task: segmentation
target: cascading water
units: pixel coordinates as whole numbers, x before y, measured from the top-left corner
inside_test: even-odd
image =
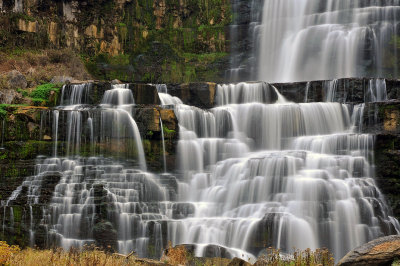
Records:
[[[114,85],[112,89],[105,92],[102,103],[96,108],[87,104],[83,91],[87,87],[63,88],[75,93],[52,113],[54,146],[53,158],[38,157],[34,176],[28,177],[4,204],[4,213],[26,186],[28,193],[28,205],[40,202],[42,185],[50,179],[57,179],[49,207],[43,211],[42,225],[46,225],[48,246],[55,244],[66,249],[92,243],[111,245],[121,253],[130,253],[133,249],[139,256],[160,257],[169,240],[174,244],[195,244],[198,257],[208,253],[221,254],[220,246],[226,250],[225,255],[252,258],[260,254],[267,244],[291,253],[293,247],[300,249],[328,247],[338,259],[355,246],[380,236],[399,232],[398,222],[390,216],[390,212],[373,179],[373,136],[359,133],[363,106],[337,102],[337,81],[326,82],[327,102],[297,104],[286,101],[275,87],[264,82],[218,85],[216,95],[217,107],[205,110],[183,104],[179,98],[169,95],[167,86],[157,85],[162,106],[167,109],[173,106],[180,125],[180,139],[177,146],[178,166],[175,172],[179,180],[173,194],[165,183],[171,174],[158,175],[147,172],[142,144],[132,112],[135,107],[132,93],[127,85]],[[378,101],[387,99],[385,80],[372,79],[366,89],[366,101]],[[122,150],[132,146],[134,160]],[[114,151],[121,156],[109,156],[103,151]],[[35,244],[35,231],[31,228],[31,243]]]
[[[218,86],[217,97],[218,107],[206,111],[175,102],[175,109],[181,128],[178,150],[180,170],[184,175],[179,185],[179,200],[190,206],[191,212],[183,219],[169,221],[168,226],[168,236],[173,244],[197,243],[197,255],[201,256],[206,246],[213,244],[226,247],[233,256],[243,254],[251,257],[261,252],[264,246],[273,246],[287,252],[297,249],[328,247],[338,260],[354,247],[385,234],[398,233],[400,229],[396,220],[390,216],[390,212],[373,179],[373,168],[369,162],[373,157],[373,136],[354,132],[359,124],[360,113],[349,105],[332,102],[295,104],[285,101],[275,88],[265,83],[241,83]],[[172,103],[172,96],[163,95],[165,102]],[[371,84],[382,84],[381,80],[372,80]],[[327,86],[334,91],[334,81]],[[328,98],[334,100],[334,92]]]
[[[127,85],[114,85],[112,89],[105,92],[100,108],[90,108],[88,95],[91,84],[63,86],[61,97],[61,105],[52,112],[54,147],[53,158],[38,157],[34,176],[26,178],[23,184],[15,190],[4,205],[4,215],[7,206],[19,196],[24,187],[27,187],[28,204],[38,204],[41,196],[41,189],[47,177],[58,178],[48,210],[44,210],[42,223],[48,229],[47,246],[57,245],[67,249],[73,246],[81,248],[84,244],[97,243],[95,232],[101,229],[112,232],[116,232],[114,240],[120,252],[130,252],[133,248],[142,256],[149,256],[146,247],[150,237],[150,232],[155,228],[159,231],[160,224],[154,224],[153,220],[162,218],[158,213],[153,214],[155,208],[152,202],[162,202],[169,197],[166,189],[161,186],[154,175],[146,172],[146,163],[142,144],[138,128],[132,116],[134,105],[133,96]],[[121,152],[124,158],[120,160],[95,155],[99,153],[98,146],[105,146],[105,150],[116,149],[129,149],[130,145],[136,156],[136,161],[129,160],[127,153]],[[79,155],[87,145],[91,156],[85,157]],[[57,147],[64,147],[66,157],[61,157]],[[34,231],[31,227],[31,242],[34,246]],[[160,234],[157,240],[162,239]]]
[[[328,0],[324,1],[310,0],[267,0],[264,1],[262,25],[260,31],[259,53],[258,62],[259,70],[258,79],[270,82],[287,82],[313,80],[323,80],[348,77],[362,77],[366,76],[379,77],[390,75],[396,78],[399,74],[397,66],[390,66],[389,57],[397,57],[397,50],[395,37],[400,34],[400,24],[397,19],[400,15],[400,0],[372,0],[368,1],[358,0],[351,1],[343,0]]]

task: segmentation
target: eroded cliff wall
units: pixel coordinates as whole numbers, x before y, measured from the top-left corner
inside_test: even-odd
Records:
[[[231,21],[231,0],[124,0],[112,1],[108,0],[68,1],[33,0],[0,0],[0,46],[11,48],[18,47],[28,49],[69,48],[80,54],[91,74],[97,79],[118,79],[126,81],[163,82],[181,82],[213,80],[220,81],[224,79],[226,69],[228,68],[229,36],[228,26]]]

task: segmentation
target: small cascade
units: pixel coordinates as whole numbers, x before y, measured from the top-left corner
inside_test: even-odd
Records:
[[[61,98],[60,105],[63,106],[71,105],[90,104],[89,100],[90,92],[92,88],[93,84],[91,83],[85,83],[81,84],[76,84],[64,85],[61,91]]]
[[[58,128],[59,116],[59,112],[58,110],[54,110],[53,115],[53,121],[52,126],[53,124],[53,128],[54,150],[54,157],[57,157],[58,141]]]
[[[240,83],[236,84],[228,84],[218,85],[217,90],[217,99],[216,101],[218,105],[236,104],[245,103],[259,102],[264,103],[270,103],[276,100],[277,97],[276,92],[272,87],[272,86],[266,83]]]
[[[325,83],[326,98],[325,101],[328,102],[333,102],[337,101],[336,94],[338,85],[338,81],[337,79],[333,79],[335,80],[327,81]]]
[[[163,155],[163,159],[164,173],[166,173],[167,172],[166,159],[165,142],[164,136],[164,132],[163,125],[161,117],[160,116],[159,122],[160,120],[160,124],[162,140]]]
[[[118,85],[113,85],[113,89],[106,91],[103,97],[102,104],[109,105],[119,106],[123,105],[134,104],[134,98],[132,92],[129,88],[129,84],[116,84]]]
[[[307,103],[308,101],[308,97],[310,86],[310,82],[307,82],[306,87],[304,101],[304,103]]]
[[[170,106],[180,105],[184,103],[177,97],[173,96],[172,97],[169,93],[168,95],[168,90],[166,85],[164,84],[156,84],[156,87],[160,100],[162,106]]]
[[[364,101],[367,102],[376,102],[387,101],[387,96],[386,83],[385,79],[371,79],[368,86],[367,91],[364,93],[365,97]]]

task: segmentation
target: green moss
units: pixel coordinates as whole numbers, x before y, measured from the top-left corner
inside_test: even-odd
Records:
[[[18,13],[16,14],[17,18],[22,19],[26,21],[33,22],[37,20],[33,17],[28,15],[29,14],[23,13]]]
[[[15,222],[19,222],[17,223],[21,222],[22,216],[21,206],[13,206],[12,209],[13,207],[14,221]]]
[[[34,99],[42,99],[47,100],[49,97],[51,92],[54,91],[58,93],[60,89],[61,86],[59,85],[47,83],[48,84],[43,84],[38,86],[28,95]]]
[[[7,112],[3,106],[1,104],[0,107],[0,118],[4,118],[3,119],[6,117],[7,113]]]
[[[150,130],[150,131],[147,132],[146,135],[147,136],[151,138],[154,134],[154,132]]]

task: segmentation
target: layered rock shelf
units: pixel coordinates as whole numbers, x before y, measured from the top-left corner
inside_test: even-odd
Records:
[[[66,151],[66,132],[68,132],[67,117],[72,110],[59,109],[59,127],[58,143],[54,142],[53,118],[55,107],[8,106],[2,124],[0,159],[0,192],[1,200],[6,201],[23,182],[26,176],[32,176],[35,172],[34,165],[41,156],[51,157],[55,144],[61,155]],[[400,200],[398,195],[400,148],[400,103],[399,99],[400,81],[394,80],[385,80],[388,99],[378,102],[366,102],[363,109],[360,132],[375,135],[375,157],[376,181],[394,211],[394,216],[400,218],[399,208]],[[132,115],[137,124],[143,143],[148,170],[155,173],[163,173],[162,128],[164,132],[166,165],[168,173],[176,171],[176,148],[179,135],[178,121],[174,109],[170,106],[162,106],[156,86],[151,84],[133,83],[126,86],[134,94],[135,104]],[[55,187],[62,177],[56,172],[50,172],[44,177],[39,204],[27,205],[27,191],[22,190],[21,195],[11,206],[4,208],[0,219],[3,229],[0,235],[9,242],[25,246],[30,244],[29,233],[35,229],[35,244],[44,247],[49,246],[48,232],[43,223],[44,211],[50,202]],[[351,106],[365,102],[365,99],[371,96],[369,91],[371,79],[342,79],[334,81],[315,81],[298,83],[272,84],[286,99],[297,103],[324,101],[334,91],[333,100],[345,103]],[[217,92],[220,85],[208,82],[209,83],[168,84],[168,93],[179,98],[186,104],[209,110],[218,105]],[[101,203],[106,190],[100,186],[95,189],[99,201],[98,218],[96,226],[96,243],[101,246],[110,246],[115,249],[116,243],[115,229],[107,223],[105,213],[110,206]],[[112,88],[112,82],[91,81],[88,87],[88,111],[82,113],[83,121],[101,115],[100,107],[104,93]],[[95,148],[83,145],[79,154],[84,157],[95,150],[98,155],[117,157],[126,148],[115,144],[115,150],[95,144]],[[195,208],[192,204],[175,202],[172,217],[177,220],[192,216]],[[160,182],[168,191],[170,199],[174,199],[178,186],[177,178],[170,175],[160,175]],[[262,250],[267,240],[261,235],[253,236],[251,250],[256,253]],[[271,215],[277,214],[270,214],[260,225],[259,231],[268,234],[270,227]],[[272,90],[267,101],[276,101],[277,97]],[[166,222],[161,222],[162,233],[167,231]],[[89,136],[82,135],[82,143],[89,142]],[[167,246],[167,235],[164,234],[162,246]],[[77,84],[67,84],[64,88],[67,93],[70,87]],[[63,95],[59,95],[58,104],[61,104]],[[265,90],[270,89],[269,85],[265,83]],[[149,239],[155,245],[156,239]]]

